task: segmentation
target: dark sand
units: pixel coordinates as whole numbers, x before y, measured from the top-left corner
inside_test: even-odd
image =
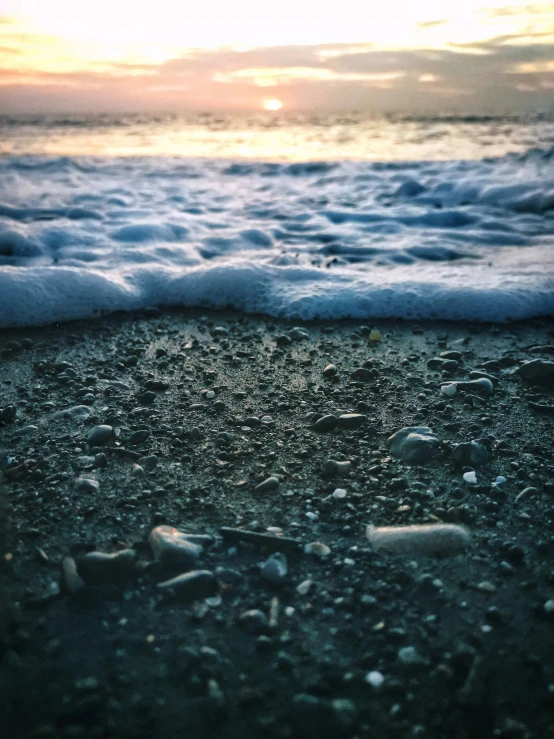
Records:
[[[458,324],[381,322],[382,341],[369,342],[367,323],[306,324],[309,339],[275,341],[297,324],[225,313],[167,312],[107,317],[91,322],[0,334],[0,408],[16,405],[16,419],[0,421],[0,442],[10,459],[0,497],[0,724],[5,737],[248,737],[387,738],[554,737],[554,615],[547,604],[554,596],[554,414],[529,404],[554,405],[553,388],[529,385],[512,372],[527,359],[553,360],[554,324],[545,320],[495,327]],[[219,606],[160,593],[155,583],[171,575],[150,564],[149,533],[159,523],[217,537],[198,559],[198,570],[234,569],[218,577]],[[366,525],[442,522],[464,523],[473,536],[468,551],[451,556],[390,555],[372,551],[365,536]],[[125,582],[85,587],[73,595],[60,592],[60,564],[67,555],[78,561],[86,551],[112,552],[134,546],[142,563]],[[272,549],[221,538],[221,526],[265,533],[270,526],[303,544],[319,540],[332,550],[324,560],[287,547],[288,576],[281,586],[263,580],[258,566]],[[389,457],[385,443],[392,431],[411,425],[429,425],[442,442],[426,466],[411,466]],[[493,455],[477,472],[478,486],[466,484],[450,453],[454,443],[488,437]],[[491,398],[445,397],[439,389],[444,379],[464,379],[482,367],[500,379]],[[105,468],[88,468],[83,440],[97,424],[113,425],[117,436],[100,449],[106,456]],[[369,417],[359,429],[313,430],[314,415],[340,412],[361,412]],[[87,387],[93,415],[86,421],[52,418],[54,412],[80,404]],[[429,360],[448,350],[461,351],[463,361],[451,374],[427,366]],[[158,467],[138,478],[130,475],[137,456],[157,455]],[[321,473],[328,459],[352,463],[341,478]],[[99,481],[98,491],[78,492],[73,481],[80,475]],[[368,382],[351,381],[350,373],[371,358]],[[280,479],[277,490],[255,491],[256,485],[272,475]],[[247,625],[240,615],[254,608],[274,617],[268,625],[258,613]],[[141,427],[151,431],[147,440],[131,447],[129,436]],[[5,351],[8,342],[31,337],[34,347]],[[335,381],[322,376],[329,361],[339,369]],[[365,680],[370,671],[385,676],[380,688]],[[314,582],[305,596],[295,589],[308,578]],[[508,478],[502,489],[490,486],[498,474]],[[345,499],[327,498],[337,488],[347,489]],[[30,425],[38,428],[19,438],[15,432]],[[202,390],[215,390],[215,399],[204,398]],[[271,416],[268,424],[245,419]]]

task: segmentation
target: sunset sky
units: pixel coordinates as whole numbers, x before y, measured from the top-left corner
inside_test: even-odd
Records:
[[[188,0],[93,0],[0,0],[0,113],[147,111],[161,110],[193,111],[282,109],[293,111],[355,110],[424,112],[472,110],[497,112],[554,108],[554,2],[517,3],[504,0],[378,0],[345,0],[327,4],[312,0],[284,0],[265,4],[255,0]]]

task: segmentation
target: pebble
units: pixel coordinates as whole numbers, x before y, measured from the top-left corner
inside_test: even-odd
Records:
[[[385,678],[381,672],[377,671],[369,671],[365,677],[365,681],[373,687],[376,688],[380,688],[383,684],[385,682]]]
[[[313,581],[308,579],[300,583],[296,588],[297,593],[301,595],[306,595],[312,587],[313,583]]]
[[[128,442],[132,445],[137,445],[145,441],[149,438],[151,432],[146,429],[142,429],[144,430],[139,430],[133,433],[129,438]]]
[[[442,385],[440,389],[441,393],[449,397],[455,395],[457,391],[457,387],[455,383],[450,383],[448,384]]]
[[[374,548],[396,554],[418,553],[429,556],[437,554],[451,554],[459,552],[468,546],[470,539],[469,533],[464,527],[451,524],[425,524],[423,525],[416,525],[385,527],[375,527],[371,525],[367,527],[367,537]]]
[[[99,453],[95,455],[93,465],[96,468],[105,468],[107,465],[107,458],[106,454],[102,453]]]
[[[214,573],[207,570],[196,570],[182,574],[163,582],[157,584],[158,589],[164,591],[169,591],[174,594],[180,596],[193,600],[200,600],[214,595],[217,591],[217,581]]]
[[[487,440],[474,440],[470,442],[464,442],[455,446],[452,451],[452,456],[455,461],[461,465],[478,466],[485,464],[489,459],[489,445]]]
[[[554,362],[550,362],[539,359],[537,359],[526,362],[518,368],[517,373],[523,379],[529,382],[537,384],[549,384],[554,382]]]
[[[394,434],[387,439],[386,445],[392,456],[396,457],[401,459],[409,464],[423,464],[429,461],[438,443],[438,437],[427,427],[405,427]]]
[[[72,557],[67,557],[62,560],[61,569],[61,585],[64,592],[71,594],[75,594],[86,585],[80,576],[77,569],[77,565],[75,561]]]
[[[336,416],[332,414],[328,414],[323,416],[315,422],[314,427],[316,431],[320,431],[322,432],[334,429],[338,425],[338,420]]]
[[[265,613],[258,609],[253,609],[242,613],[238,620],[240,626],[249,633],[259,634],[267,630],[269,624]]]
[[[98,481],[90,478],[79,477],[74,480],[73,487],[74,491],[81,494],[88,494],[93,493],[99,490],[100,486]]]
[[[121,582],[128,578],[133,572],[137,556],[135,550],[131,549],[124,549],[120,551],[112,554],[100,552],[90,552],[84,555],[80,560],[78,566],[78,571],[85,583],[90,585],[109,584],[116,584]]]
[[[77,405],[64,410],[56,411],[52,416],[52,420],[59,420],[68,418],[68,417],[82,421],[88,419],[93,413],[92,409],[87,405]]]
[[[364,382],[371,382],[375,377],[374,371],[364,367],[355,369],[350,375],[350,379],[355,381]]]
[[[337,367],[333,364],[329,364],[324,368],[323,373],[323,375],[328,378],[331,378],[336,376],[338,372],[338,371]]]
[[[5,421],[9,421],[14,419],[16,415],[17,411],[16,406],[12,405],[7,405],[2,409],[0,413],[0,417]]]
[[[352,429],[356,429],[363,425],[367,420],[367,416],[363,414],[350,413],[348,414],[342,414],[338,419],[339,424],[345,428]]]
[[[330,548],[326,545],[320,542],[312,542],[305,545],[304,550],[305,553],[314,556],[321,558],[325,558],[331,554]]]
[[[141,457],[137,460],[137,464],[141,466],[144,470],[149,471],[153,471],[157,467],[158,463],[158,457],[154,455],[147,456]]]
[[[258,492],[267,492],[275,490],[279,487],[279,480],[277,477],[271,476],[257,485],[256,484],[255,491]]]
[[[268,582],[278,585],[282,584],[286,581],[288,573],[287,560],[285,555],[279,552],[274,553],[262,564],[260,569],[262,577]]]
[[[137,464],[133,464],[131,470],[131,477],[135,477],[138,478],[143,477],[146,475],[145,471],[143,467]]]
[[[203,537],[198,537],[181,532],[170,526],[162,525],[153,529],[148,538],[151,547],[154,554],[155,559],[161,562],[165,565],[172,566],[192,567],[202,550],[202,541]]]
[[[300,341],[309,339],[309,335],[308,331],[302,328],[298,327],[294,327],[287,333],[293,341]]]
[[[341,488],[338,488],[334,490],[334,492],[330,496],[336,499],[343,499],[347,496],[347,492],[346,490]]]
[[[350,470],[351,466],[351,462],[346,460],[340,461],[329,459],[324,462],[322,469],[322,474],[326,477],[343,476],[347,474]]]
[[[87,435],[86,441],[89,447],[98,446],[104,444],[111,439],[113,432],[112,426],[108,425],[99,425],[91,429]]]
[[[544,603],[543,608],[543,609],[546,615],[550,617],[554,617],[554,599],[549,599]]]
[[[475,471],[468,471],[463,474],[463,480],[469,484],[477,484],[477,479]]]
[[[35,433],[38,431],[38,427],[34,425],[29,425],[17,430],[13,433],[14,438],[30,435]]]

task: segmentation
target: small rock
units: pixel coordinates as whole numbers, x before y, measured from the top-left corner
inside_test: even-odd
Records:
[[[348,414],[342,414],[338,419],[339,424],[345,428],[352,429],[356,429],[363,425],[367,420],[367,416],[363,414],[350,413]]]
[[[385,681],[385,679],[382,673],[378,671],[371,671],[366,674],[365,680],[368,684],[377,689],[381,687]]]
[[[163,591],[170,592],[178,596],[193,600],[200,600],[214,595],[217,591],[217,581],[213,572],[206,570],[197,570],[178,575],[170,580],[158,583],[158,589]]]
[[[364,367],[358,368],[351,373],[350,378],[352,380],[360,382],[370,382],[375,378],[375,374],[374,370],[373,370]]]
[[[396,554],[417,553],[430,556],[437,554],[452,554],[463,550],[468,546],[470,539],[469,534],[464,527],[451,524],[428,524],[424,525],[397,526],[393,527],[381,527],[367,526],[367,537],[374,548]]]
[[[469,484],[477,484],[477,479],[475,471],[468,471],[463,474],[463,480]]]
[[[464,442],[454,447],[452,451],[452,457],[459,465],[478,466],[485,465],[489,458],[490,444],[487,440],[474,440],[470,442]]]
[[[448,384],[442,385],[440,389],[441,393],[449,397],[455,395],[457,391],[457,387],[455,383],[450,383]]]
[[[258,609],[252,609],[241,614],[238,620],[239,625],[248,633],[259,634],[267,630],[269,624],[265,613]]]
[[[322,432],[334,429],[337,426],[338,420],[336,416],[332,414],[327,414],[329,415],[325,415],[316,421],[314,425],[315,430]]]
[[[80,494],[88,494],[93,493],[99,490],[100,486],[98,481],[90,478],[79,477],[74,481],[73,486],[74,491]]]
[[[153,471],[157,467],[158,463],[158,457],[155,455],[151,455],[147,456],[141,457],[137,460],[137,464],[141,466],[145,470],[149,472]]]
[[[181,532],[170,526],[162,525],[153,529],[148,538],[154,554],[155,559],[168,566],[178,566],[188,568],[192,567],[202,551],[202,542],[205,537],[199,537]]]
[[[520,377],[528,382],[536,384],[549,384],[554,383],[554,362],[550,362],[539,359],[535,359],[527,362],[518,368],[517,373]]]
[[[128,440],[131,445],[135,446],[142,443],[148,439],[150,435],[150,431],[146,429],[142,429],[144,430],[139,430],[133,433]]]
[[[320,542],[312,542],[305,545],[304,550],[305,553],[320,558],[324,558],[328,557],[331,553],[330,548],[326,545]]]
[[[35,425],[28,425],[24,427],[15,431],[13,435],[15,438],[32,435],[38,431],[38,427]]]
[[[261,566],[261,574],[264,579],[270,583],[278,585],[282,584],[286,581],[288,572],[286,555],[276,552],[269,557]]]
[[[392,456],[399,458],[408,463],[416,465],[425,463],[429,461],[438,443],[438,437],[427,427],[407,427],[398,431],[386,440],[386,445]]]
[[[68,408],[68,409],[55,412],[52,416],[52,420],[60,420],[70,418],[83,421],[89,418],[92,414],[91,408],[87,405],[79,405]]]
[[[118,584],[129,578],[133,572],[137,556],[135,550],[131,549],[125,549],[118,552],[111,554],[99,552],[90,552],[84,555],[80,560],[78,566],[78,572],[85,582],[90,585],[109,584]]]
[[[313,584],[312,580],[308,579],[300,583],[296,588],[297,593],[301,595],[306,595],[309,591],[311,588]]]
[[[113,427],[109,425],[101,425],[92,428],[87,435],[86,440],[89,447],[99,446],[104,444],[111,439],[113,432]]]
[[[337,367],[333,364],[329,364],[324,368],[323,373],[323,375],[328,378],[331,378],[336,376],[338,372],[338,371]]]
[[[322,469],[322,475],[325,477],[343,476],[348,473],[351,467],[351,462],[346,460],[340,461],[329,459],[324,462]]]
[[[70,594],[75,594],[86,585],[80,576],[77,569],[77,565],[74,559],[70,557],[67,557],[62,560],[61,569],[61,586],[63,591]]]
[[[258,492],[267,492],[275,490],[279,487],[279,480],[277,477],[271,476],[257,485],[256,484],[255,491]]]

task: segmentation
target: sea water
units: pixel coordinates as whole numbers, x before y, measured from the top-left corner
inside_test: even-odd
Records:
[[[205,116],[0,117],[0,326],[38,325],[95,316],[105,311],[132,310],[154,306],[186,306],[227,308],[299,319],[355,317],[369,319],[389,317],[503,321],[554,314],[554,117],[545,114],[527,117],[368,117],[361,114],[346,116]]]

